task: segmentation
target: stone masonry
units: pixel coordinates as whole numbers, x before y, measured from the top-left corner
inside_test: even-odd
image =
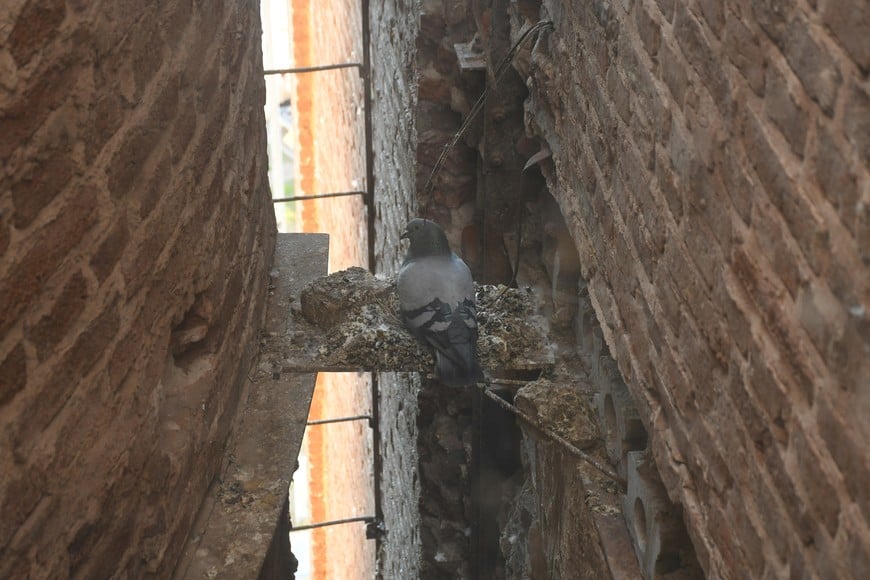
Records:
[[[256,347],[267,291],[275,228],[267,183],[258,3],[183,1],[102,3],[11,0],[0,11],[0,375],[0,578],[169,577],[206,489],[214,478]]]

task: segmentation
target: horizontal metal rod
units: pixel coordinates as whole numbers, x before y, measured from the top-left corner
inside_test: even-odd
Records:
[[[355,416],[351,416],[336,418],[308,421],[306,425],[319,425],[333,423],[346,422],[360,420],[371,420],[373,416],[369,415],[359,415]]]
[[[360,516],[357,517],[335,520],[299,526],[294,526],[288,531],[292,532],[318,528],[356,522],[363,522],[368,523],[376,521],[373,516]]]
[[[533,380],[525,380],[505,379],[501,379],[493,378],[488,381],[493,384],[497,384],[515,386],[523,386],[535,381]]]
[[[340,192],[321,194],[306,195],[283,198],[272,198],[273,203],[291,202],[324,198],[352,196],[358,195],[363,196],[367,195],[367,192],[363,191],[351,191],[347,192]]]
[[[486,396],[503,408],[511,412],[523,421],[535,428],[552,441],[558,444],[575,456],[579,458],[598,471],[612,480],[624,485],[625,483],[617,474],[617,473],[578,448],[562,437],[542,425],[537,421],[500,397],[495,393],[486,388],[481,382],[479,385]]]
[[[338,69],[351,68],[363,68],[363,63],[341,63],[339,64],[335,64],[316,66],[303,67],[283,69],[268,69],[263,71],[263,75],[276,75],[306,73]]]

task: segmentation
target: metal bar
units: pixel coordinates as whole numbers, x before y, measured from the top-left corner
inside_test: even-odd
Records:
[[[288,532],[293,532],[319,528],[349,523],[360,522],[370,523],[375,521],[375,518],[371,516],[360,516],[358,517],[348,518],[323,522],[312,524],[297,526],[293,526]]]
[[[367,194],[365,198],[367,225],[368,269],[374,274],[377,270],[375,247],[375,218],[376,214],[373,139],[373,115],[371,43],[370,0],[361,0],[363,68],[359,70],[363,80],[364,98],[364,130],[366,174],[366,186]],[[373,371],[370,375],[371,380],[372,416],[370,423],[372,434],[373,468],[373,494],[375,517],[378,522],[384,522],[382,506],[381,487],[382,462],[380,448],[379,374]],[[376,534],[375,539],[375,553],[380,554],[382,544],[383,534]],[[383,568],[379,565],[375,575],[378,580],[383,579]]]
[[[559,435],[546,428],[534,419],[486,388],[480,383],[480,387],[484,394],[501,406],[513,413],[519,418],[530,425],[534,427],[547,437],[567,450],[573,455],[579,458],[598,471],[612,480],[624,485],[625,482],[610,468],[606,466],[578,448]]]
[[[495,384],[505,385],[512,386],[524,386],[534,381],[527,380],[505,379],[494,378],[489,380],[490,383]]]
[[[374,197],[375,187],[373,140],[373,116],[371,47],[370,26],[370,0],[362,0],[362,27],[363,61],[364,65],[360,72],[363,81],[364,95],[364,129],[366,176],[366,189],[368,194],[366,198],[367,214],[367,225],[369,270],[374,274],[376,270],[375,239],[375,201]]]
[[[365,419],[371,421],[372,417],[371,415],[359,415],[355,416],[351,416],[336,418],[318,420],[308,421],[305,425],[320,425],[334,423],[354,421],[361,420]]]
[[[351,191],[347,192],[338,192],[322,194],[317,194],[297,196],[285,198],[272,198],[273,203],[291,202],[325,198],[352,196],[359,195],[366,196],[368,192],[362,191]]]
[[[263,71],[263,75],[271,75],[296,74],[322,71],[349,68],[358,68],[362,69],[364,65],[361,63],[343,63],[339,64],[335,64],[315,66],[291,68],[285,69],[268,69]]]

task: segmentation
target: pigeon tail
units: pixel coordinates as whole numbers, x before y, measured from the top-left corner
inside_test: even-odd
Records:
[[[473,311],[464,306],[457,309],[451,316],[450,326],[442,336],[446,335],[446,344],[438,344],[432,343],[436,350],[436,361],[435,376],[443,383],[449,386],[468,386],[484,379],[484,375],[478,361],[476,349],[477,333],[476,326],[469,327],[465,319],[470,315],[473,322]]]
[[[484,379],[483,371],[477,360],[476,354],[469,343],[459,348],[454,347],[449,354],[436,349],[435,377],[445,385],[453,387],[462,387],[474,384]]]

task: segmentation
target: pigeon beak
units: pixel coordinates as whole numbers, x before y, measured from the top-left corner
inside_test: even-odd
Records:
[[[409,239],[409,235],[407,231],[405,231],[401,234],[400,239]]]

